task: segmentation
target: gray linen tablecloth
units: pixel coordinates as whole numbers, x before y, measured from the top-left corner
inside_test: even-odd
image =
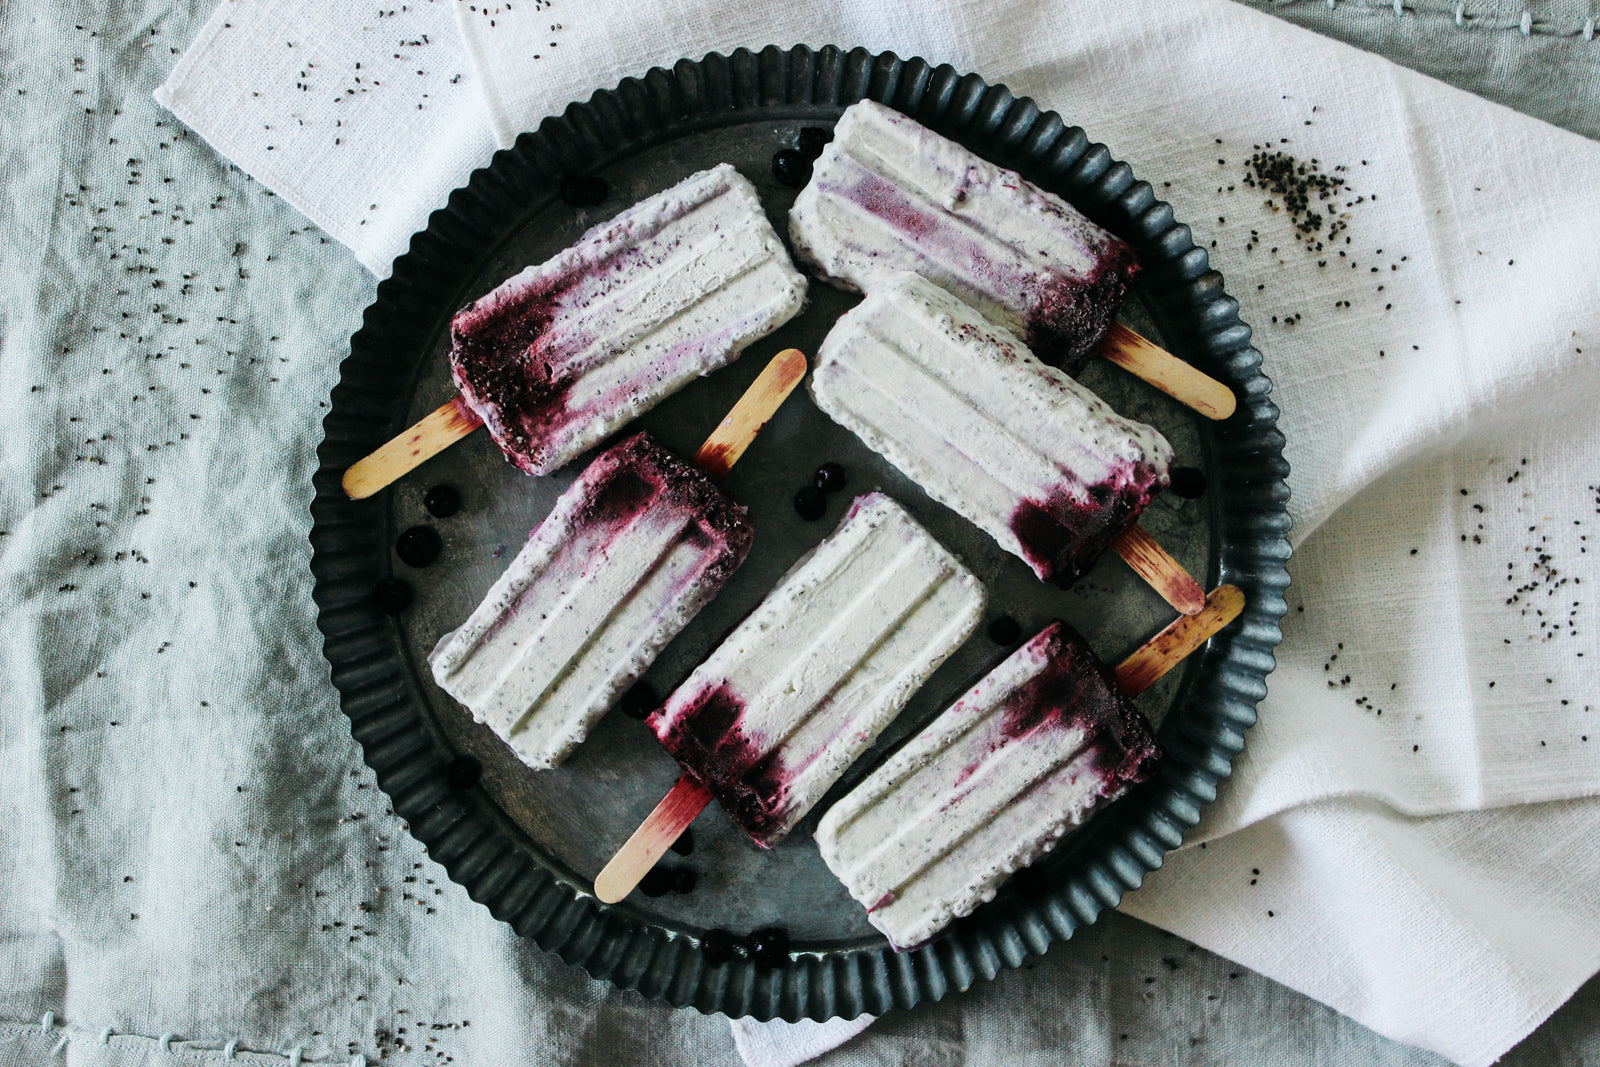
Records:
[[[0,419],[0,620],[0,1066],[63,1060],[81,1064],[346,1062],[737,1063],[725,1021],[662,1007],[597,983],[513,936],[444,876],[392,816],[348,734],[323,663],[310,600],[308,486],[330,385],[374,282],[350,256],[158,109],[149,96],[212,8],[211,2],[0,4]],[[1113,913],[1040,961],[946,1002],[888,1017],[819,1064],[1062,1063],[1193,1064],[1436,1064],[1437,1058],[1383,1039],[1318,1004],[1147,926]],[[1457,6],[1306,2],[1255,5],[1585,135],[1600,138],[1600,57],[1592,3],[1476,4],[1457,21]],[[1600,1054],[1600,981],[1593,981],[1504,1062],[1526,1065],[1591,1062]]]

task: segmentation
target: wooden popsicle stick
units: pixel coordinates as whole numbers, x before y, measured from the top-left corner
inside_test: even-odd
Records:
[[[619,902],[632,891],[671,845],[712,800],[712,792],[685,773],[595,879],[594,890],[598,899],[607,904]]]
[[[1100,355],[1208,418],[1219,420],[1231,416],[1237,408],[1237,400],[1231,389],[1119,323],[1113,322],[1101,344]]]
[[[350,499],[364,499],[384,488],[445,448],[468,435],[482,425],[482,419],[458,396],[436,409],[417,423],[347,469],[342,480],[342,486]]]
[[[767,365],[694,455],[692,462],[712,478],[721,481],[806,373],[808,360],[800,351],[791,348],[778,353]]]
[[[697,451],[692,461],[711,478],[721,481],[807,372],[807,359],[799,350],[788,349],[776,354]],[[712,793],[688,775],[683,776],[595,878],[595,894],[603,903],[615,903],[626,897],[712,799]]]
[[[1236,618],[1242,610],[1245,600],[1243,592],[1235,586],[1221,585],[1211,592],[1202,611],[1176,620],[1134,652],[1114,670],[1119,691],[1131,698],[1148,688],[1207,640]]]
[[[1204,589],[1173,556],[1166,552],[1143,528],[1135,524],[1125,529],[1112,543],[1112,547],[1137,574],[1147,582],[1173,607],[1184,615],[1194,615],[1206,607],[1206,594]]]

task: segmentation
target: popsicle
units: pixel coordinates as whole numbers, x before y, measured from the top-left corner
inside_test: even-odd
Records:
[[[845,111],[790,214],[790,231],[797,258],[832,283],[848,289],[867,291],[895,270],[915,270],[1022,338],[1042,360],[1075,375],[1097,350],[1209,418],[1226,418],[1237,405],[1230,389],[1123,327],[1109,328],[1139,267],[1132,249],[1061,199],[882,104],[863,99]]]
[[[1215,589],[1204,613],[1180,619],[1113,672],[1098,661],[1080,637],[1062,622],[1053,623],[1004,661],[826,812],[815,835],[823,858],[896,949],[913,948],[992,897],[1010,874],[1035,860],[1075,827],[1153,772],[1159,756],[1151,728],[1130,699],[1239,614],[1244,595],[1232,586]]]
[[[685,776],[596,881],[596,895],[610,903],[624,896],[713,795],[758,845],[769,848],[782,839],[897,714],[938,665],[970,636],[982,613],[986,597],[981,583],[889,497],[873,492],[857,498],[836,531],[796,564],[763,601],[647,720],[666,750],[684,766]]]
[[[603,451],[564,493],[466,623],[440,639],[429,659],[435,682],[504,740],[524,763],[539,770],[563,761],[619,696],[653,661],[659,652],[720,589],[747,554],[754,533],[744,510],[715,485],[806,371],[805,357],[792,349],[776,357],[697,454],[692,466],[640,432]]]
[[[1204,589],[1146,536],[1130,545],[1129,532],[1155,491],[1168,483],[1173,449],[1154,427],[1122,418],[1063,371],[1044,365],[1016,338],[943,289],[915,274],[897,271],[876,284],[861,303],[840,318],[821,345],[809,388],[818,406],[913,479],[933,497],[957,511],[1028,563],[1041,579],[1066,585],[1082,575],[1108,546],[1116,548],[1180,610],[1190,614],[1204,605]]]
[[[586,232],[577,243],[541,265],[531,266],[459,311],[452,319],[450,365],[458,396],[345,472],[344,487],[352,498],[369,495],[483,424],[509,460],[530,474],[542,475],[560,466],[697,377],[716,370],[792,317],[802,304],[807,287],[765,215],[752,184],[726,163],[688,178]]]

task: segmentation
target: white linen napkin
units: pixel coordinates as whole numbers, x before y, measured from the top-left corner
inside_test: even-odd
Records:
[[[1380,1032],[1471,1064],[1492,1062],[1600,966],[1600,923],[1587,884],[1600,863],[1600,804],[1579,799],[1600,794],[1600,652],[1592,652],[1600,567],[1588,539],[1600,510],[1600,430],[1589,415],[1600,397],[1600,223],[1581,194],[1600,167],[1600,146],[1224,0],[1179,4],[904,4],[795,3],[765,14],[725,0],[701,0],[639,14],[619,4],[456,4],[461,39],[500,142],[568,102],[679,56],[767,43],[863,44],[975,70],[1064,114],[1158,186],[1223,271],[1274,377],[1292,473],[1296,581],[1277,670],[1235,777],[1186,846],[1124,908],[1334,1006]],[[424,114],[451,144],[401,172],[328,153],[312,135],[281,139],[287,114],[326,134],[343,103],[274,85],[289,69],[260,61],[287,6],[346,29],[322,41],[327,69],[348,70],[378,39],[349,30],[362,20],[321,7],[228,0],[215,19],[253,27],[250,41],[208,28],[160,94],[207,139],[296,204],[318,205],[320,222],[375,267],[488,151],[473,156],[473,105],[448,78],[457,117]],[[1344,184],[1337,200],[1347,228],[1319,251],[1300,240],[1280,193],[1246,183],[1248,158],[1276,151]],[[363,97],[370,158],[428,141],[400,120],[414,104],[389,75]],[[750,1063],[793,1055],[797,1032],[782,1025],[736,1029]],[[436,43],[448,36],[436,6],[409,13]],[[813,1030],[817,1052],[845,1027]]]
[[[286,200],[350,250],[373,274],[386,278],[393,260],[473,168],[485,164],[494,149],[476,85],[446,3],[397,4],[394,8],[305,0],[281,3],[224,0],[154,96],[223,155]]]

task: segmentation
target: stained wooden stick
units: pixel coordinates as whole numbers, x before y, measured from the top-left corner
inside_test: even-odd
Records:
[[[342,480],[342,486],[350,499],[364,499],[379,491],[455,442],[467,436],[484,423],[459,395],[436,409],[417,423],[347,469]]]
[[[482,420],[459,396],[438,407],[426,417],[347,469],[341,482],[350,499],[363,499],[376,493],[482,425]],[[723,477],[807,369],[805,357],[792,348],[779,354],[695,456],[695,462],[717,480]],[[761,386],[765,394],[753,396],[757,386]],[[753,420],[753,429],[742,425]],[[759,406],[770,402],[770,409]]]
[[[722,480],[784,400],[804,376],[807,369],[806,357],[796,349],[786,349],[773,358],[693,456],[693,463],[715,480]]]
[[[798,350],[790,349],[776,354],[697,451],[692,461],[711,477],[721,481],[807,372],[807,360]],[[595,893],[602,902],[614,903],[626,897],[712,799],[710,791],[685,774],[670,791],[600,873],[595,882]]]
[[[1243,592],[1232,585],[1221,585],[1211,592],[1202,611],[1177,619],[1124,660],[1114,671],[1119,690],[1130,698],[1147,689],[1207,640],[1236,618],[1242,610],[1245,600]]]
[[[685,773],[595,879],[595,895],[604,903],[617,903],[632,891],[672,844],[712,800],[712,792]]]
[[[1142,578],[1147,582],[1173,607],[1184,615],[1195,615],[1206,606],[1206,591],[1174,557],[1167,552],[1141,527],[1136,524],[1125,529],[1112,543],[1112,548]]]
[[[1237,408],[1237,400],[1231,389],[1156,345],[1129,328],[1114,322],[1102,342],[1100,355],[1208,418],[1219,420],[1231,416]]]

